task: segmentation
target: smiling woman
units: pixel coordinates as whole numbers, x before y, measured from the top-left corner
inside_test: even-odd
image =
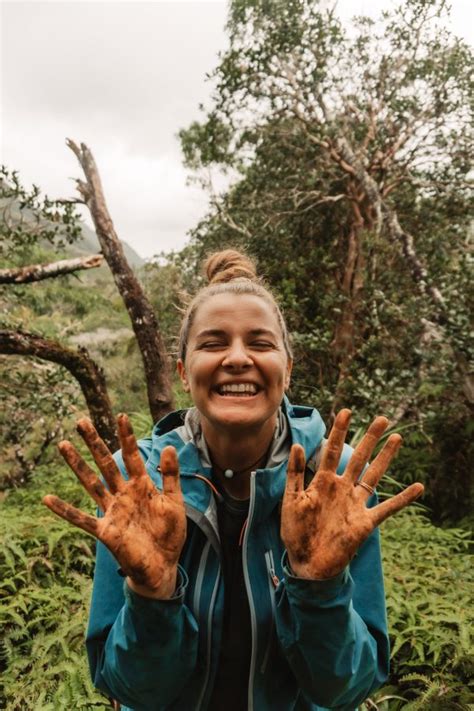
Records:
[[[354,452],[345,443],[351,411],[341,410],[328,437],[317,410],[291,405],[285,395],[292,369],[292,351],[284,319],[273,296],[256,276],[251,260],[230,250],[212,255],[206,263],[209,284],[196,295],[183,318],[177,367],[183,386],[192,396],[194,408],[169,414],[155,426],[150,438],[136,442],[126,415],[117,419],[122,450],[113,457],[86,419],[77,426],[106,481],[105,487],[68,441],[59,446],[64,457],[103,512],[99,519],[86,515],[51,495],[44,502],[57,514],[99,538],[87,647],[94,684],[129,710],[146,711],[173,709],[225,711],[354,708],[386,679],[389,655],[377,525],[421,495],[423,487],[418,483],[379,505],[374,489],[400,446],[401,438],[393,434],[371,464],[367,464],[389,421],[383,417],[376,418]]]

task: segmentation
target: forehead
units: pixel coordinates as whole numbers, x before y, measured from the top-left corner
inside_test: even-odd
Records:
[[[198,307],[191,330],[190,336],[197,336],[201,330],[205,329],[246,330],[265,329],[274,331],[276,335],[280,335],[280,328],[277,316],[272,305],[259,296],[251,294],[239,294],[225,293],[215,295],[211,297]]]

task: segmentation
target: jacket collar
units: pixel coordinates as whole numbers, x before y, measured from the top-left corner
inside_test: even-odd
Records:
[[[180,410],[168,414],[155,425],[152,432],[152,447],[147,463],[147,469],[157,484],[161,487],[161,477],[157,471],[162,449],[170,444],[176,448],[180,465],[180,473],[183,478],[183,492],[186,503],[204,513],[209,507],[212,491],[196,474],[211,481],[212,473],[210,467],[203,466],[197,449],[192,441],[185,442],[182,438],[183,428],[187,410]],[[310,407],[292,405],[285,395],[281,405],[289,425],[291,444],[297,443],[302,445],[308,460],[320,444],[326,429],[318,411]],[[263,520],[282,499],[286,482],[286,459],[275,467],[258,470],[256,476],[256,499],[254,511],[254,520]]]
[[[305,449],[306,461],[310,458],[321,443],[325,433],[326,428],[318,411],[314,408],[301,406],[293,406],[285,396],[282,405],[283,410],[289,423],[291,438],[291,444],[300,444]],[[255,501],[253,521],[257,523],[266,519],[271,513],[275,507],[279,505],[282,499],[286,485],[287,457],[282,463],[274,468],[258,470],[256,474],[255,487]]]

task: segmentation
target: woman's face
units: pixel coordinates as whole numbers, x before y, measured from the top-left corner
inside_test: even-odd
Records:
[[[185,389],[190,392],[195,405],[210,426],[220,430],[224,428],[259,429],[270,420],[274,420],[285,390],[289,384],[292,363],[287,357],[278,320],[270,304],[258,296],[247,294],[240,295],[228,293],[212,296],[198,308],[189,336],[185,363],[178,361],[178,371]]]

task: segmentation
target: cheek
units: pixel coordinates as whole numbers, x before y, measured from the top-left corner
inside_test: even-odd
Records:
[[[280,361],[272,365],[274,366],[268,371],[271,372],[271,379],[275,387],[280,388],[285,387],[287,383],[288,379],[288,373],[286,365],[287,364]]]
[[[200,387],[198,386],[208,385],[212,377],[214,368],[212,359],[204,358],[194,359],[190,359],[187,369],[188,381],[191,388]]]

